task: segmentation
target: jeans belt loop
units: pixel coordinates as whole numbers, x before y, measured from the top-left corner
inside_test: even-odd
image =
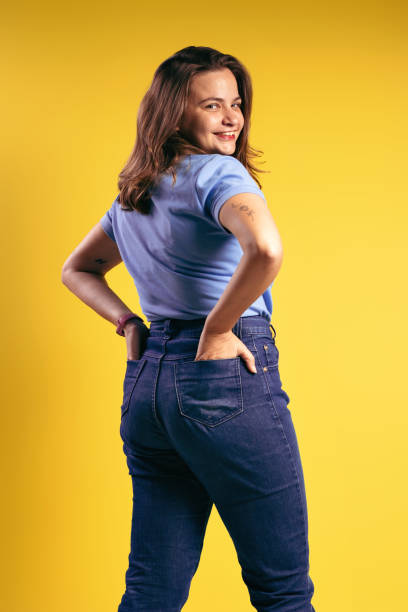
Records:
[[[164,335],[170,337],[171,335],[171,319],[167,319],[165,320],[164,329]]]
[[[274,332],[273,339],[277,338],[276,337],[276,331],[272,324],[273,323],[269,323],[269,327],[272,328],[273,332]]]

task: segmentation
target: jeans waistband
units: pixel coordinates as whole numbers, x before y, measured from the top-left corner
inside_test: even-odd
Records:
[[[150,333],[153,335],[166,335],[170,336],[179,330],[200,331],[204,326],[207,317],[187,320],[185,319],[174,319],[170,318],[152,321],[150,324]],[[247,333],[262,335],[265,331],[270,333],[269,328],[273,329],[273,340],[276,336],[276,331],[268,317],[260,315],[240,317],[231,330],[238,338]]]

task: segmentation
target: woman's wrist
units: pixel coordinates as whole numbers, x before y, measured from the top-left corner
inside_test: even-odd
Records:
[[[145,324],[145,323],[137,319],[129,319],[131,320],[127,321],[123,327],[124,335],[126,336],[133,332],[134,329],[142,330],[144,331],[148,331],[148,327]]]
[[[116,329],[116,333],[124,337],[124,328],[128,321],[132,321],[137,324],[145,326],[143,319],[137,314],[131,312],[127,312],[120,316],[116,321],[117,325]]]

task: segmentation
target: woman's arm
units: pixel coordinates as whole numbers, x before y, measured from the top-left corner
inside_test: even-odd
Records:
[[[251,193],[243,193],[231,197],[224,203],[219,212],[219,220],[239,241],[244,254],[218,301],[209,313],[201,334],[195,360],[224,359],[239,356],[245,361],[248,369],[256,373],[255,359],[252,353],[246,346],[231,330],[246,309],[266,290],[277,275],[281,266],[283,255],[282,245],[277,228],[266,204],[261,196]]]
[[[268,288],[277,275],[281,266],[282,258],[254,248],[254,251],[246,250],[243,255],[231,278],[218,301],[208,315],[204,326],[203,333],[222,333],[230,331],[245,310]]]
[[[243,255],[234,273],[218,301],[208,315],[204,330],[218,333],[229,332],[242,314],[270,285],[277,275],[281,266],[283,257],[283,248],[277,227],[264,200],[258,194],[244,193],[233,196],[224,203],[219,212],[219,219],[222,225],[235,235],[239,242],[243,251]]]
[[[99,222],[91,230],[74,250],[63,265],[61,279],[64,285],[82,301],[104,318],[116,325],[117,319],[122,315],[132,311],[107,284],[105,274],[111,269],[119,264],[122,260],[120,253],[116,244],[105,232]],[[131,320],[125,325],[125,331],[131,324]]]

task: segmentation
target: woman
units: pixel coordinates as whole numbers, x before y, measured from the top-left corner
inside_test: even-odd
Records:
[[[309,574],[307,507],[301,461],[286,392],[282,388],[278,365],[279,354],[270,320],[272,309],[270,289],[282,263],[282,244],[249,158],[255,154],[248,144],[252,95],[251,79],[246,69],[236,58],[206,47],[186,47],[160,64],[139,109],[136,145],[119,178],[119,195],[97,224],[65,261],[61,280],[75,295],[116,326],[116,332],[126,337],[127,357],[121,412],[120,433],[133,486],[133,509],[129,566],[126,573],[126,590],[117,611],[179,612],[184,605],[199,562],[207,522],[214,503],[234,543],[251,603],[259,611],[314,611],[311,600],[315,588]],[[149,327],[106,284],[105,273],[123,261],[134,280]]]

